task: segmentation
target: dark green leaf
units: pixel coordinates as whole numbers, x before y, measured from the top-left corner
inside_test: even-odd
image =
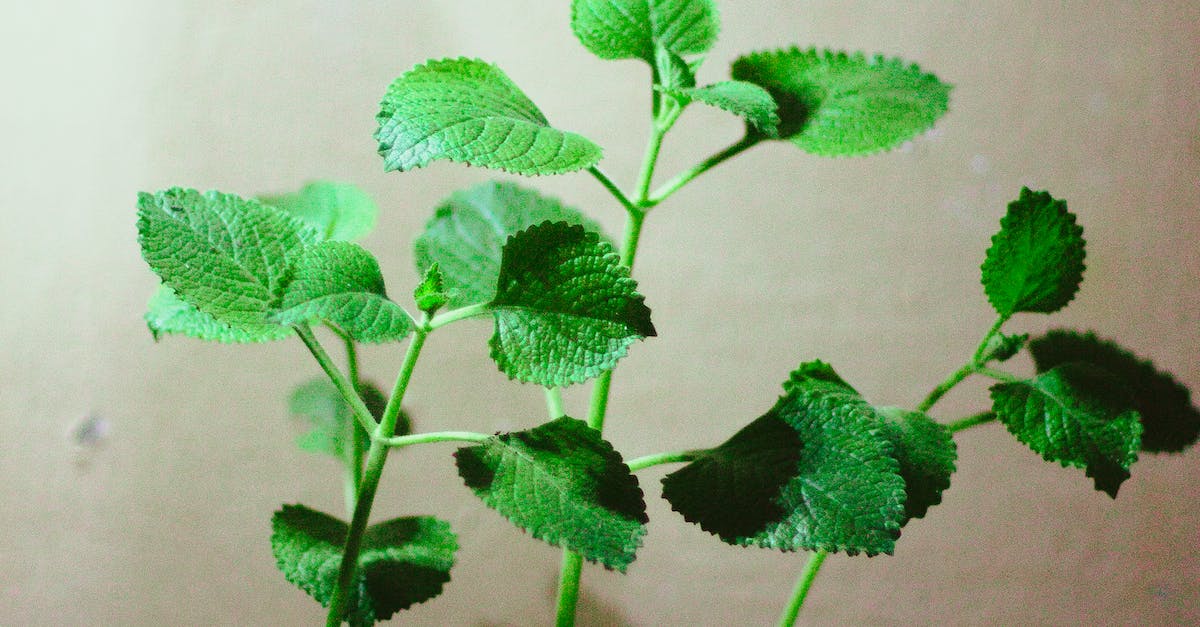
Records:
[[[313,227],[328,240],[355,240],[365,236],[374,228],[378,209],[370,196],[354,185],[328,181],[315,181],[307,184],[296,193],[260,197],[260,202],[283,209]]]
[[[401,307],[387,298],[381,271],[373,256],[356,244],[338,241],[326,241],[309,248],[297,259],[295,273],[283,292],[278,313],[272,318],[281,324],[293,325],[318,321],[325,321],[338,327],[357,340],[367,342],[386,342],[401,340],[413,330],[412,319]]]
[[[572,0],[572,30],[584,46],[602,59],[623,59],[640,58],[654,65],[656,47],[661,47],[679,56],[706,53],[716,41],[720,26],[718,13],[712,0]]]
[[[1085,469],[1087,476],[1092,477],[1096,487],[1114,498],[1122,482],[1130,476],[1128,469],[1137,459],[1142,429],[1129,389],[1111,373],[1080,361],[1060,365],[1029,381],[999,384],[991,388],[994,411],[1012,434],[1048,461]]]
[[[387,620],[398,611],[438,596],[449,579],[458,542],[448,523],[431,517],[405,517],[379,523],[366,528],[358,561],[358,574],[346,619],[353,625],[370,625],[379,620]],[[273,516],[271,544],[278,567],[289,581],[302,589],[324,606],[328,606],[335,589],[348,527],[343,521],[301,505],[286,505]]]
[[[1030,350],[1039,372],[1044,372],[1067,362],[1086,362],[1106,370],[1127,385],[1133,395],[1133,406],[1139,413],[1143,428],[1141,443],[1142,450],[1150,452],[1179,452],[1195,444],[1200,434],[1200,411],[1192,404],[1190,391],[1167,373],[1160,371],[1149,361],[1141,359],[1113,342],[1099,338],[1093,333],[1082,334],[1065,330],[1054,330],[1030,343]]]
[[[994,361],[1006,361],[1020,352],[1029,339],[1029,334],[1006,335],[998,333],[989,339],[988,343],[983,352],[983,362]]]
[[[434,160],[442,159],[524,175],[558,174],[586,169],[601,160],[601,149],[583,136],[552,128],[542,113],[512,81],[496,67],[483,61],[460,58],[430,61],[404,74],[392,83],[383,99],[377,119],[379,127],[375,135],[387,170],[405,171],[425,166]]]
[[[438,264],[444,278],[450,307],[459,307],[488,302],[495,297],[503,247],[512,235],[548,220],[583,225],[587,230],[599,233],[601,228],[575,209],[564,205],[558,200],[511,183],[488,182],[455,193],[438,207],[434,216],[414,244],[414,254],[419,274],[424,275],[434,263]]]
[[[293,264],[308,245],[316,242],[320,235],[296,219],[275,208],[227,194],[173,188],[156,194],[140,193],[138,201],[138,233],[143,257],[151,268],[180,299],[237,333],[253,337],[268,334],[263,328],[273,323],[267,318],[291,275]]]
[[[895,456],[899,464],[899,471],[905,483],[906,496],[905,507],[907,519],[922,518],[929,508],[940,503],[942,499],[942,492],[949,488],[957,456],[956,446],[949,431],[922,413],[891,407],[880,407],[875,409],[883,421],[885,434],[893,444]]]
[[[638,482],[612,446],[583,422],[565,416],[531,430],[497,435],[484,444],[461,449],[455,454],[460,476],[482,501],[537,539],[580,553],[586,559],[623,572],[632,561],[645,533],[646,507]]]
[[[1023,187],[1019,199],[1009,204],[1007,214],[1001,221],[1001,230],[994,236],[982,268],[982,282],[989,301],[999,314],[1006,317],[1018,312],[1052,313],[1066,306],[1074,297],[1081,283],[1084,269],[1085,245],[1081,227],[1077,225],[1075,215],[1069,212],[1065,201],[1055,199],[1047,192],[1035,192]]]
[[[788,551],[802,549],[874,554],[891,553],[905,515],[905,485],[886,430],[875,410],[838,378],[828,366],[819,362],[802,366],[785,385],[786,395],[769,411],[721,445],[663,480],[663,496],[687,519],[731,544],[761,546]]]
[[[545,222],[512,236],[504,247],[496,294],[491,304],[496,329],[490,341],[492,357],[508,377],[553,388],[580,383],[614,367],[634,342],[656,334],[643,296],[636,292],[637,285],[610,246],[582,227],[559,222]]]
[[[179,334],[203,340],[227,343],[244,343],[274,341],[292,336],[292,329],[274,324],[261,324],[245,323],[234,327],[221,322],[184,301],[171,288],[161,284],[150,300],[144,318],[156,341],[166,334]]]
[[[749,54],[736,60],[732,70],[733,79],[760,85],[771,94],[778,105],[779,137],[788,140],[810,153],[829,156],[848,156],[868,154],[892,149],[926,131],[947,111],[950,87],[919,68],[902,60],[876,56],[868,58],[862,54],[790,48]]]

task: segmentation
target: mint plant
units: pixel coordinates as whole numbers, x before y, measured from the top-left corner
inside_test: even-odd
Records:
[[[1182,451],[1200,438],[1200,415],[1183,386],[1142,358],[1090,332],[1055,330],[1035,338],[1003,331],[1017,314],[1053,314],[1073,300],[1086,270],[1083,231],[1060,198],[1026,189],[1009,205],[980,267],[983,292],[998,317],[966,361],[913,408],[876,406],[826,363],[808,356],[782,381],[783,394],[762,414],[710,449],[670,451],[628,460],[603,436],[613,371],[630,349],[657,334],[650,310],[631,275],[646,217],[681,188],[728,159],[766,142],[785,141],[812,155],[852,157],[894,149],[931,128],[948,109],[950,86],[906,60],[826,50],[787,48],[750,53],[734,61],[729,79],[701,85],[697,75],[720,30],[712,0],[573,0],[571,26],[583,45],[601,59],[642,61],[650,68],[651,131],[638,180],[627,191],[603,172],[601,146],[578,134],[557,128],[500,68],[476,59],[434,59],[403,73],[385,90],[375,137],[386,170],[403,172],[443,160],[525,176],[587,173],[609,192],[628,218],[617,244],[579,210],[511,182],[493,182],[451,193],[414,240],[415,279],[409,306],[389,295],[377,260],[355,241],[371,231],[378,209],[353,185],[317,181],[292,194],[254,198],[177,188],[139,195],[137,224],[143,258],[161,281],[144,317],[153,336],[180,335],[228,344],[300,339],[326,377],[299,385],[287,405],[311,427],[298,444],[341,461],[348,521],[300,504],[283,505],[272,519],[271,547],[283,576],[328,608],[328,624],[372,624],[437,596],[450,580],[459,541],[448,522],[421,515],[371,521],[383,468],[392,450],[420,444],[459,442],[453,460],[466,489],[533,539],[563,548],[556,624],[573,625],[583,562],[629,574],[647,531],[646,495],[635,473],[660,464],[686,464],[662,480],[662,495],[683,518],[728,544],[811,553],[779,622],[792,625],[827,554],[891,554],[904,526],[939,504],[959,463],[953,435],[995,421],[1045,460],[1083,470],[1098,489],[1115,498],[1140,453]],[[548,417],[513,433],[416,432],[402,406],[427,340],[445,325],[488,318],[493,326],[489,355],[508,378],[544,388]],[[735,142],[655,187],[656,165],[666,137],[685,110],[696,104],[719,108],[742,120],[744,132]],[[941,398],[962,381],[978,375],[995,381],[980,413],[943,422],[929,415]],[[358,368],[358,346],[407,343],[401,368],[387,394],[368,382]],[[592,386],[590,408],[578,419],[564,414],[560,389],[586,383]],[[1003,368],[1004,362],[1027,349],[1037,372],[1022,375]],[[334,337],[345,349],[344,367],[329,354],[320,337]]]

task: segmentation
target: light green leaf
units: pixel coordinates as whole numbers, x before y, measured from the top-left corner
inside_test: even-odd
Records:
[[[785,385],[786,395],[770,410],[720,446],[705,453],[694,462],[663,479],[663,495],[684,518],[734,545],[753,545],[787,551],[802,549],[874,554],[892,552],[905,516],[905,485],[888,433],[874,409],[834,374],[832,368],[818,362],[802,366]]]
[[[696,84],[693,66],[676,54],[659,45],[656,49],[655,64],[659,85],[666,91],[693,88]]]
[[[447,522],[424,516],[391,519],[366,528],[358,561],[358,572],[346,618],[351,625],[368,625],[391,618],[396,612],[438,596],[449,579],[458,541]],[[300,505],[286,505],[273,516],[271,543],[277,566],[289,581],[302,589],[327,608],[336,587],[348,527],[342,520]]]
[[[583,422],[565,416],[531,430],[497,435],[484,444],[459,449],[456,458],[460,476],[483,502],[537,539],[580,553],[586,559],[623,572],[633,560],[645,534],[646,506],[637,480],[612,446]]]
[[[1128,469],[1136,461],[1141,439],[1142,427],[1129,390],[1118,378],[1096,366],[1079,361],[1060,365],[1028,381],[999,384],[991,388],[994,411],[1012,434],[1048,461],[1056,461],[1065,466],[1084,468],[1088,477],[1093,477],[1096,488],[1115,498],[1121,483],[1130,476]]]
[[[1068,211],[1065,201],[1055,199],[1047,192],[1035,192],[1023,187],[1019,199],[1009,204],[1007,214],[1001,221],[1001,230],[994,236],[982,268],[982,282],[989,301],[999,314],[1006,317],[1018,312],[1052,313],[1065,307],[1074,297],[1081,283],[1084,270],[1085,246],[1081,227],[1077,225],[1075,215]]]
[[[171,288],[161,284],[149,301],[144,318],[149,329],[156,341],[166,334],[179,334],[202,340],[226,343],[247,343],[279,340],[292,336],[292,329],[273,324],[242,324],[235,328],[221,322],[184,301]]]
[[[1066,330],[1054,330],[1030,342],[1030,350],[1039,374],[1068,362],[1085,362],[1101,368],[1113,375],[1128,387],[1133,396],[1133,406],[1139,414],[1142,425],[1141,450],[1149,452],[1179,452],[1195,444],[1200,436],[1200,411],[1192,404],[1190,391],[1168,373],[1159,370],[1151,362],[1140,358],[1112,341],[1099,338],[1093,333],[1082,334]]]
[[[329,455],[347,464],[352,463],[353,437],[357,437],[363,451],[369,446],[369,437],[355,418],[353,410],[333,384],[326,378],[322,377],[307,382],[294,388],[288,399],[288,410],[291,415],[307,424],[310,430],[296,441],[301,450]],[[364,403],[377,419],[381,416],[386,403],[386,397],[378,387],[364,382],[361,392]],[[411,432],[411,425],[408,415],[401,411],[395,435],[406,435]]]
[[[994,361],[1002,362],[1012,358],[1021,351],[1029,340],[1029,334],[1022,334],[1008,335],[997,333],[990,338],[983,352],[983,362]]]
[[[387,298],[382,275],[377,262],[371,254],[356,244],[337,241],[326,241],[311,247],[297,259],[295,274],[284,290],[278,313],[272,318],[281,324],[295,325],[318,321],[324,321],[337,326],[356,340],[376,343],[401,340],[413,330],[412,319],[401,307]]]
[[[868,58],[862,54],[791,48],[753,53],[736,59],[731,70],[734,79],[756,84],[766,89],[777,101],[780,120],[778,136],[813,154],[828,156],[855,156],[890,150],[926,131],[947,111],[950,87],[916,66],[901,60],[876,56]]]
[[[437,208],[434,216],[414,243],[414,254],[419,274],[424,275],[435,262],[443,274],[450,307],[458,307],[489,302],[495,296],[503,247],[512,235],[545,221],[563,222],[581,225],[588,230],[599,233],[600,227],[577,210],[563,204],[558,200],[512,183],[488,182],[453,194]]]
[[[774,136],[778,133],[779,117],[776,111],[777,107],[775,100],[766,90],[752,83],[740,81],[724,81],[703,87],[686,89],[668,90],[671,95],[684,100],[700,102],[723,110],[744,118],[749,125],[767,136]]]
[[[952,475],[956,469],[957,450],[951,434],[944,425],[935,422],[923,413],[892,407],[877,407],[876,412],[883,419],[884,433],[892,443],[895,456],[899,464],[899,472],[905,483],[906,499],[905,503],[906,519],[922,518],[929,508],[941,502],[943,492],[949,488]]]
[[[701,54],[708,51],[716,41],[720,28],[718,12],[712,0],[573,0],[572,5],[572,29],[585,47],[602,59],[624,59],[639,58],[655,64],[655,47],[659,46],[677,55]]]
[[[182,300],[235,331],[255,336],[264,335],[263,327],[273,323],[267,318],[291,275],[293,263],[306,247],[320,239],[315,231],[278,209],[226,194],[173,188],[156,194],[140,193],[138,201],[138,233],[143,257],[152,269]]]
[[[552,128],[542,113],[516,85],[495,66],[479,60],[447,59],[428,62],[404,74],[391,84],[382,102],[375,136],[387,171],[405,171],[425,166],[437,158],[524,175],[560,174],[588,168],[601,160],[601,148],[582,136]]]
[[[374,228],[377,212],[375,203],[366,192],[351,184],[328,181],[316,181],[308,183],[295,193],[259,197],[261,202],[284,210],[305,222],[322,234],[324,239],[351,241],[365,236]]]
[[[492,357],[508,377],[553,388],[580,383],[614,367],[634,342],[656,334],[643,296],[636,292],[637,285],[610,245],[582,227],[561,222],[545,222],[512,236],[504,246],[495,299],[491,303],[496,329],[490,341]]]
[[[427,314],[432,316],[435,312],[447,304],[449,297],[445,287],[445,279],[438,264],[434,261],[425,272],[422,281],[414,291],[414,299],[419,309]]]

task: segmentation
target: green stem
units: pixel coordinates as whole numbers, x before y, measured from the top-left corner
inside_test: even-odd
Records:
[[[489,304],[482,303],[451,310],[436,316],[426,322],[424,326],[426,331],[431,331],[446,325],[468,318],[480,316],[489,313],[491,309]]]
[[[1002,382],[1009,383],[1017,383],[1022,381],[1022,379],[1010,373],[990,368],[982,367],[977,367],[974,372]]]
[[[792,627],[795,623],[809,591],[821,566],[828,555],[826,551],[817,551],[811,555],[805,567],[794,588],[790,602],[784,611],[778,623],[779,627]]]
[[[918,406],[917,409],[920,412],[926,412],[942,398],[947,393],[969,376],[975,372],[976,367],[974,363],[970,363],[965,365],[956,371],[945,380],[936,386]]]
[[[427,336],[428,316],[424,320],[412,337],[398,376],[380,422],[374,432],[351,523],[346,538],[336,586],[331,599],[326,623],[328,627],[336,627],[343,621],[357,572],[357,563],[364,533],[389,449],[386,439],[393,437],[401,410],[402,402]]]
[[[434,432],[384,438],[380,442],[385,446],[393,448],[400,448],[417,444],[443,442],[461,442],[482,443],[490,440],[493,436],[483,433],[459,431],[446,431],[444,432]]]
[[[346,442],[348,461],[346,465],[346,472],[344,486],[344,497],[347,514],[352,516],[361,482],[365,450],[363,446],[363,440],[359,435],[360,427],[357,422],[349,422],[345,428],[349,432]],[[359,373],[357,346],[354,340],[348,334],[341,336],[345,344],[348,377],[358,397],[362,398],[362,385]]]
[[[295,326],[295,331],[333,383],[345,400],[352,408],[356,418],[365,430],[369,433],[377,428],[377,424],[374,418],[359,396],[354,385],[338,368],[307,325]]]
[[[948,423],[945,426],[949,432],[954,433],[968,429],[972,427],[992,422],[997,419],[997,415],[991,411],[986,411]]]
[[[636,206],[622,190],[597,166],[593,166],[588,170],[618,201],[626,210],[630,212],[638,210]]]
[[[552,420],[566,415],[563,409],[563,404],[561,392],[560,388],[545,388],[545,398],[549,416]]]
[[[681,173],[666,183],[646,199],[646,204],[651,207],[655,206],[704,173],[722,163],[758,144],[762,141],[762,137],[754,134],[747,134],[742,139],[710,157],[688,170]]]
[[[709,450],[706,449],[690,450],[669,452],[649,455],[633,459],[626,463],[632,473],[654,466],[663,464],[691,462]]]
[[[564,549],[560,567],[560,576],[555,626],[560,627],[573,627],[574,623],[579,592],[583,560],[581,555]]]
[[[644,207],[649,198],[650,190],[655,169],[665,135],[665,132],[657,122],[651,130],[651,135],[645,151],[639,177],[636,188],[636,202],[639,208]]]
[[[989,330],[977,348],[972,358],[974,364],[983,365],[986,356],[985,354],[992,338],[999,333],[1004,324],[1009,320],[1010,316],[1000,316]]]

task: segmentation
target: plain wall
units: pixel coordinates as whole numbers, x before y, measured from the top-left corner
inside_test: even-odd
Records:
[[[415,285],[409,246],[439,200],[456,189],[506,174],[442,162],[409,174],[384,174],[371,137],[379,99],[390,80],[427,58],[477,55],[501,66],[557,126],[587,135],[606,148],[605,169],[626,186],[633,181],[648,126],[647,70],[637,62],[602,62],[577,44],[568,26],[569,3],[522,0],[430,2],[7,2],[1,10],[0,208],[0,624],[319,624],[324,612],[275,570],[268,540],[270,515],[284,502],[341,512],[341,479],[334,461],[299,452],[283,404],[289,388],[320,373],[298,341],[240,348],[171,337],[155,345],[140,318],[157,281],[138,256],[134,193],[178,185],[250,195],[289,190],[317,177],[351,181],[370,191],[381,207],[379,229],[368,239],[398,300]],[[1054,325],[1087,328],[1123,343],[1196,389],[1200,266],[1200,4],[1193,2],[724,1],[722,37],[700,76],[719,81],[740,52],[795,43],[880,52],[916,61],[954,86],[951,112],[929,133],[899,152],[859,159],[819,159],[781,142],[758,148],[699,179],[649,216],[636,271],[661,336],[634,347],[616,376],[606,436],[628,456],[713,445],[770,407],[788,371],[805,359],[827,359],[874,403],[910,405],[965,360],[993,318],[978,282],[979,264],[1006,204],[1026,184],[1068,199],[1088,237],[1087,281],[1071,307],[1055,317],[1020,315],[1008,328],[1035,333]],[[906,528],[893,557],[830,557],[802,617],[809,624],[1193,624],[1200,619],[1198,452],[1143,457],[1115,501],[1092,489],[1082,472],[1045,463],[994,424],[959,436],[959,470],[943,504]],[[640,474],[652,517],[645,546],[627,575],[586,569],[582,625],[760,625],[775,621],[806,556],[726,546],[673,513],[659,495],[664,466]],[[401,615],[412,625],[524,625],[550,622],[560,551],[528,538],[478,502],[455,476],[450,445],[431,445],[393,455],[374,515],[434,514],[451,521],[461,540],[458,563],[444,595]],[[545,416],[539,389],[508,382],[487,358],[488,324],[464,322],[431,337],[407,402],[420,429],[493,431],[538,425]],[[659,172],[671,175],[737,138],[741,125],[725,113],[696,106],[667,139]],[[585,174],[520,181],[582,208],[619,234],[621,209]],[[986,407],[986,382],[971,381],[937,408],[936,417],[950,420]],[[87,415],[106,420],[111,429],[99,446],[78,452],[67,435]],[[368,376],[389,383],[400,362],[400,346],[365,351]],[[567,390],[567,412],[584,415],[587,388]]]

